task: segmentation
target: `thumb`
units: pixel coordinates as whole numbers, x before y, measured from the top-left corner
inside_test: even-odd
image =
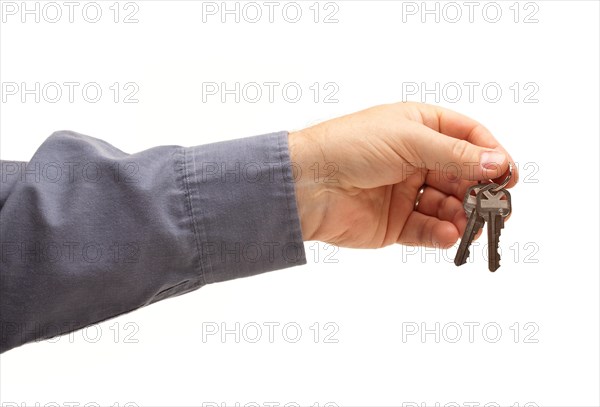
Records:
[[[470,180],[483,180],[499,178],[508,170],[508,160],[507,155],[503,150],[486,148],[471,143],[465,140],[448,136],[437,132],[424,125],[419,125],[417,132],[411,132],[413,136],[410,141],[412,144],[411,149],[427,169],[434,171],[441,171],[443,176],[447,176],[450,180],[458,178]]]

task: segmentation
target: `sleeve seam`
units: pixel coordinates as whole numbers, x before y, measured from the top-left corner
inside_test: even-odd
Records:
[[[286,162],[285,162],[284,157],[287,148],[284,142],[284,137],[288,137],[289,133],[285,131],[282,137],[277,137],[279,150],[279,160],[281,165],[284,189],[288,217],[288,221],[290,225],[290,230],[289,234],[290,242],[295,242],[298,237],[299,239],[299,250],[301,250],[300,256],[295,263],[303,264],[302,258],[305,256],[302,232],[299,228],[293,213],[290,201],[291,199],[295,199],[295,186],[291,184],[291,191],[289,184],[294,182],[293,178],[293,174],[287,174]],[[292,179],[288,179],[287,175],[291,175]],[[291,165],[288,170],[291,171]],[[291,163],[291,157],[289,157],[290,161]]]
[[[182,148],[183,158],[183,175],[184,193],[186,201],[186,205],[191,223],[198,256],[201,284],[205,286],[206,282],[205,269],[203,263],[202,251],[199,237],[198,226],[196,218],[194,215],[194,208],[190,186],[188,166],[188,153],[186,148]]]

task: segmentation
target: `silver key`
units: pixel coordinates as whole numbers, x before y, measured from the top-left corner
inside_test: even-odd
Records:
[[[458,266],[465,264],[470,254],[469,248],[478,232],[481,230],[485,221],[478,213],[476,209],[477,203],[477,194],[488,185],[477,184],[468,188],[463,200],[463,206],[468,220],[466,228],[460,242],[459,247],[454,260],[455,265]]]
[[[463,207],[465,211],[467,218],[471,215],[471,212],[476,208],[477,198],[476,200],[477,193],[486,185],[482,184],[478,184],[470,187],[467,190],[463,200]]]
[[[507,190],[503,189],[495,190],[499,186],[495,184],[488,184],[493,186],[491,187],[486,186],[477,193],[477,202],[475,212],[484,219],[487,224],[488,240],[488,260],[489,270],[493,272],[497,270],[500,266],[499,242],[501,231],[504,226],[504,220],[511,212],[511,195]]]

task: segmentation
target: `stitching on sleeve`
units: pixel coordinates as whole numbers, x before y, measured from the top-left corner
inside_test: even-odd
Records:
[[[205,273],[203,265],[202,253],[201,249],[197,222],[196,221],[193,208],[190,187],[188,167],[188,154],[186,148],[182,148],[183,158],[183,179],[185,188],[184,192],[186,200],[186,206],[188,210],[188,214],[190,218],[192,225],[198,256],[201,283],[205,286],[206,282]]]
[[[297,226],[295,222],[290,203],[290,199],[295,199],[295,191],[290,191],[290,180],[286,179],[287,171],[284,161],[284,155],[286,151],[285,145],[283,143],[283,137],[288,137],[288,132],[283,136],[276,135],[279,149],[279,158],[283,180],[288,217],[288,223],[290,231],[289,233],[290,243],[296,241],[299,237],[300,242],[298,250],[300,250],[303,256],[303,244],[301,230],[297,230]],[[299,256],[294,263],[301,263]],[[291,189],[296,186],[291,185]],[[293,182],[293,173],[291,182]],[[291,171],[291,165],[289,170]],[[291,162],[291,155],[290,160]]]

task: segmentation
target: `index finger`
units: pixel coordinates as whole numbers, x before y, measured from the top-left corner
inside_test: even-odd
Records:
[[[488,129],[480,123],[469,117],[454,111],[437,106],[425,104],[416,104],[424,124],[436,131],[451,137],[465,140],[471,143],[482,147],[496,149],[502,151],[507,155],[513,170],[512,176],[506,187],[511,188],[517,183],[519,178],[518,169],[510,155],[503,146],[499,143]],[[493,180],[502,183],[508,174],[499,174],[498,178]]]

